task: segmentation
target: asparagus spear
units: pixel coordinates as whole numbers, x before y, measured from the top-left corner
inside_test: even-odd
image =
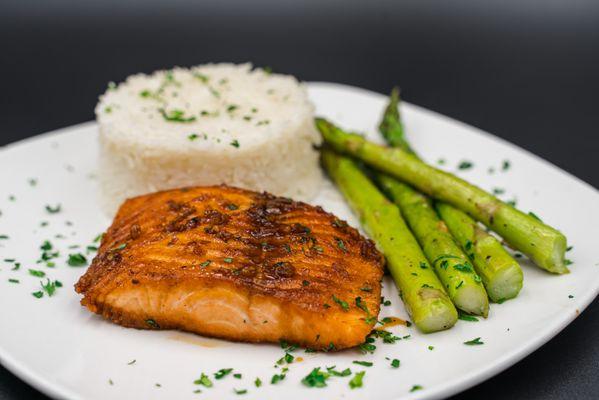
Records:
[[[476,272],[481,275],[491,301],[500,302],[517,296],[522,287],[523,275],[520,266],[505,250],[502,245],[496,238],[480,228],[477,223],[464,213],[445,203],[437,202],[437,210],[443,209],[443,213],[439,212],[452,233],[466,252],[470,253]],[[391,93],[389,102],[379,129],[388,142],[395,147],[399,147],[413,154],[416,154],[410,147],[405,137],[399,109],[399,90],[395,87]],[[407,192],[402,196],[413,198],[412,204],[422,203],[421,208],[426,208],[425,214],[434,213],[430,204],[422,195],[409,193],[414,190],[402,183],[394,183],[392,178],[386,178],[388,189],[391,194],[396,193]],[[416,215],[411,218],[406,215],[409,211],[409,203],[405,207],[400,204],[401,209],[413,230],[411,219],[420,218]],[[458,308],[461,308],[452,296],[450,290],[450,296]],[[423,231],[422,235],[425,240],[428,231]],[[453,238],[449,235],[448,240],[454,243]],[[419,219],[415,219],[414,224],[418,223]],[[444,230],[448,228],[443,223]],[[430,257],[425,248],[425,253]],[[408,187],[405,190],[402,185]]]
[[[499,234],[513,247],[525,254],[540,267],[550,272],[561,274],[569,272],[565,264],[565,251],[567,246],[565,236],[555,229],[501,201],[483,190],[455,176],[428,165],[413,155],[400,148],[387,148],[368,141],[359,135],[347,133],[324,119],[317,119],[316,123],[326,143],[335,150],[355,157],[375,168],[414,186],[422,192],[434,198],[447,202],[464,211]]]
[[[477,271],[481,276],[491,300],[500,303],[508,299],[516,297],[522,287],[523,275],[519,265],[496,238],[481,229],[477,223],[465,213],[445,203],[437,203],[436,208],[453,235],[472,259]]]
[[[457,320],[457,312],[419,246],[403,220],[398,208],[384,196],[351,159],[337,154],[327,149],[323,149],[321,154],[324,167],[340,189],[359,218],[362,225],[386,256],[387,266],[398,288],[407,310],[416,326],[425,333],[447,329],[454,325]]]
[[[472,314],[487,316],[489,307],[488,298],[480,277],[475,271],[468,258],[454,241],[445,224],[438,217],[430,202],[430,200],[407,185],[380,173],[377,178],[383,188],[400,208],[402,214],[421,246],[426,256],[435,269],[440,280],[445,287],[451,299],[457,308]]]
[[[455,242],[444,223],[439,218],[428,198],[414,190],[410,186],[387,175],[379,173],[376,178],[384,190],[399,207],[403,216],[420,244],[426,256],[434,268],[438,276],[456,307],[471,314],[487,316],[489,307],[487,293],[482,285],[480,276],[476,273],[467,256]],[[385,111],[379,130],[391,146],[402,148],[410,153],[415,154],[405,139],[403,128],[398,108],[399,96],[398,88],[394,88],[391,95],[389,104]]]

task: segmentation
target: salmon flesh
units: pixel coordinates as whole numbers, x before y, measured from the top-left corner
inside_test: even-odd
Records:
[[[372,241],[361,236],[358,231],[321,208],[275,196],[226,186],[212,186],[171,190],[141,196],[125,201],[103,238],[99,250],[90,267],[74,287],[83,297],[80,303],[91,311],[122,326],[144,329],[176,329],[213,337],[245,342],[277,342],[282,340],[316,350],[329,350],[353,347],[363,342],[375,324],[379,311],[383,258]]]

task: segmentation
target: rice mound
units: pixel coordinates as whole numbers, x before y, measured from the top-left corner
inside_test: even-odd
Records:
[[[107,213],[114,214],[119,206],[126,198],[160,190],[197,185],[226,184],[307,201],[314,196],[321,182],[322,175],[318,163],[318,153],[313,147],[321,141],[313,122],[313,106],[308,99],[305,88],[292,76],[272,74],[262,69],[252,69],[251,64],[207,64],[188,69],[180,68],[155,72],[151,75],[137,74],[118,85],[111,84],[105,94],[101,96],[95,111],[99,127],[100,151],[98,172],[103,206]]]

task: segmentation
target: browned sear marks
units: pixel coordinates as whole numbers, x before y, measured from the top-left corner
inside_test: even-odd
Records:
[[[383,258],[370,240],[363,237],[353,228],[317,207],[264,193],[260,193],[224,186],[212,186],[165,191],[133,198],[123,204],[103,239],[97,256],[76,285],[76,291],[84,295],[81,303],[91,311],[123,326],[147,329],[177,329],[226,339],[254,342],[275,342],[283,340],[315,349],[348,348],[363,342],[378,317]],[[348,304],[343,308],[333,297]],[[361,297],[361,307],[356,306],[356,297]]]

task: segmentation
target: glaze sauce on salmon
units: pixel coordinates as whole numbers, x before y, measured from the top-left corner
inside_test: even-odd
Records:
[[[358,231],[320,208],[273,195],[224,186],[179,189],[154,193],[127,200],[121,207],[112,224],[103,237],[97,256],[74,288],[83,295],[81,305],[122,326],[144,329],[176,329],[213,337],[250,342],[277,342],[282,340],[314,349],[341,349],[361,344],[374,325],[379,312],[383,257],[376,249],[373,242],[360,235]]]

